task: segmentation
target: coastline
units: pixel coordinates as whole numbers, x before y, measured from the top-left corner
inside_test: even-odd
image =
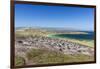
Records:
[[[33,64],[31,65],[39,64],[48,63],[48,64],[52,62],[54,63],[58,62],[57,63],[61,62],[60,63],[65,61],[66,63],[69,62],[82,62],[86,61],[90,60],[88,61],[93,61],[94,59],[94,48],[83,44],[78,42],[78,41],[70,39],[55,37],[52,36],[55,34],[51,33],[46,32],[46,33],[38,31],[36,29],[35,33],[34,30],[24,30],[26,31],[21,31],[17,32],[19,31],[16,32],[15,47],[15,53],[16,59],[15,64],[19,66],[23,64],[29,65]],[[59,59],[57,60],[61,60],[59,61],[55,60],[54,58]],[[42,62],[41,60],[42,57]],[[20,65],[19,63],[20,61]]]
[[[86,43],[90,43],[86,41],[88,40],[86,40],[80,41],[80,40],[68,38],[64,38],[55,36],[57,34],[50,34],[45,36],[53,38],[57,38],[67,41],[65,40],[72,42],[81,44],[85,46],[87,46],[93,48],[95,47],[93,46],[91,46],[95,44],[88,44]],[[94,43],[94,40],[93,41]],[[91,42],[92,43],[92,40]]]

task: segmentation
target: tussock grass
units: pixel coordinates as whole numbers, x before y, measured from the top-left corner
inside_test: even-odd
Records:
[[[58,52],[45,50],[41,49],[43,50],[39,49],[33,49],[29,52],[28,52],[26,57],[29,58],[27,59],[33,61],[33,64],[47,64],[60,63],[65,63],[78,62],[92,61],[94,61],[94,58],[93,57],[81,54],[75,55],[68,55]]]
[[[25,65],[25,61],[23,57],[17,56],[15,56],[15,65],[18,66]]]

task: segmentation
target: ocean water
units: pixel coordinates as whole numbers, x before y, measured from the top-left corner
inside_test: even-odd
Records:
[[[82,40],[94,40],[94,32],[85,32],[89,34],[59,34],[51,35],[54,37],[67,38],[75,39]]]

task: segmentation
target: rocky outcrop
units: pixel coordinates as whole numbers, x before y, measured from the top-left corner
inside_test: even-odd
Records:
[[[68,40],[63,40],[56,38],[44,37],[37,36],[33,37],[21,38],[16,38],[15,43],[15,49],[16,47],[15,52],[16,54],[20,53],[18,54],[24,53],[24,54],[29,50],[33,48],[36,49],[47,49],[53,51],[51,50],[59,52],[66,54],[72,54],[70,55],[77,54],[83,54],[91,56],[95,55],[94,54],[94,49],[87,46],[72,42],[66,41]]]

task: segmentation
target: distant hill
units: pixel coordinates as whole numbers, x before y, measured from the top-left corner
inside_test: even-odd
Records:
[[[80,30],[66,28],[62,28],[50,27],[16,27],[15,30],[26,29],[38,29],[50,31],[54,32],[52,31],[56,32],[54,31],[59,32],[68,32],[69,30],[69,32],[73,31],[71,32],[78,31]]]

